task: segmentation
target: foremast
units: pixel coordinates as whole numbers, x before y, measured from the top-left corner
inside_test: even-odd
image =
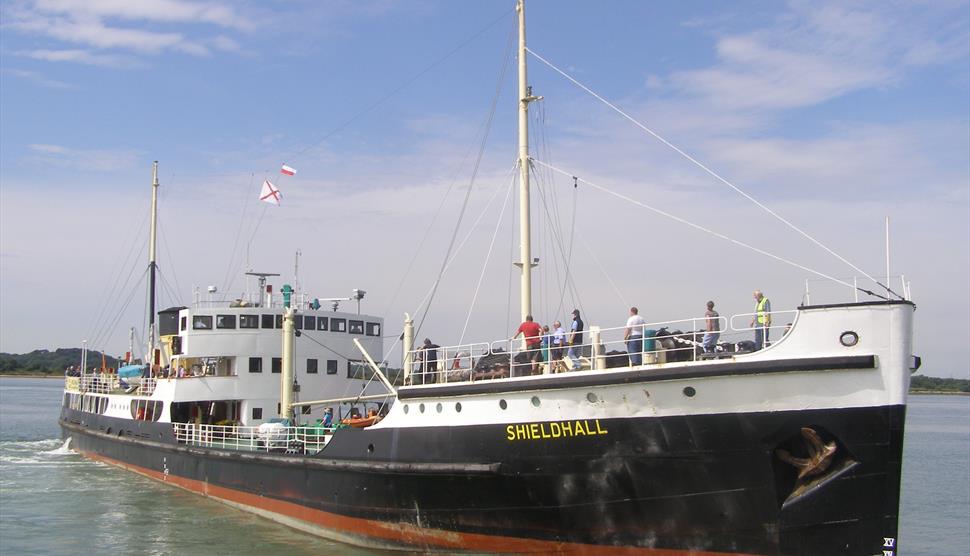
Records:
[[[158,161],[153,161],[153,170],[152,194],[151,203],[150,230],[149,257],[149,280],[148,303],[148,359],[147,364],[152,365],[157,363],[156,359],[157,355],[155,338],[156,330],[156,323],[155,319],[156,311],[155,307],[157,266],[156,257],[157,223],[157,193],[159,185],[157,173]]]
[[[531,252],[531,229],[529,155],[528,112],[529,103],[542,98],[533,96],[527,80],[525,13],[524,0],[517,0],[516,10],[518,15],[519,32],[518,55],[518,96],[519,100],[518,117],[519,154],[518,163],[520,174],[520,188],[519,192],[520,204],[520,262],[514,263],[521,268],[520,294],[520,314],[522,322],[531,312],[531,270],[535,266]]]

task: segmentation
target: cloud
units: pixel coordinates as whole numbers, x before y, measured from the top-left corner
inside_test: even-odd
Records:
[[[49,78],[38,72],[26,70],[13,69],[7,70],[10,74],[18,77],[38,84],[42,86],[55,89],[74,90],[78,88],[76,85],[69,83]]]
[[[33,59],[54,62],[69,62],[87,65],[111,67],[131,67],[139,65],[135,59],[130,57],[108,54],[97,54],[90,51],[76,49],[62,50],[49,50],[44,49],[18,53],[22,56]]]
[[[70,0],[37,0],[34,5],[38,11],[50,14],[60,14],[74,18],[91,18],[104,19],[113,18],[134,21],[206,23],[226,28],[250,30],[256,27],[254,23],[236,12],[232,6],[213,2],[189,2],[178,0],[139,0],[135,2],[124,0],[88,0],[81,2]]]
[[[850,5],[794,2],[774,25],[746,33],[727,34],[719,38],[716,46],[718,62],[707,68],[676,72],[665,81],[676,91],[702,98],[711,105],[726,109],[769,111],[811,106],[861,89],[890,86],[900,79],[908,66],[935,65],[966,57],[968,32],[964,25],[950,23],[947,18],[960,15],[957,8],[944,6],[934,11],[896,6],[886,10],[884,4],[855,3]]]
[[[114,172],[134,167],[137,161],[141,159],[141,154],[135,151],[126,149],[111,150],[103,149],[78,149],[52,144],[32,144],[27,146],[32,153],[26,157],[28,163],[38,165],[50,165],[84,171],[107,172]]]
[[[224,33],[206,37],[206,26],[235,31],[249,31],[255,28],[254,23],[241,15],[232,6],[209,2],[193,3],[176,0],[151,0],[132,2],[117,0],[96,0],[88,2],[72,2],[64,0],[34,0],[12,4],[4,9],[4,28],[26,35],[41,37],[63,44],[78,45],[81,49],[47,48],[30,50],[22,54],[35,59],[119,67],[128,65],[120,55],[95,53],[90,50],[112,50],[128,52],[138,55],[155,55],[167,52],[176,52],[194,56],[210,56],[213,51],[236,52],[240,50],[239,42]]]

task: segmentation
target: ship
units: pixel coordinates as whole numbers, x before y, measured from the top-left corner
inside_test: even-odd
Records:
[[[442,347],[416,344],[414,320],[405,315],[400,373],[384,367],[383,318],[322,308],[285,286],[275,295],[267,273],[254,273],[259,285],[252,295],[222,304],[199,298],[191,305],[150,311],[149,350],[143,362],[109,373],[88,370],[66,378],[59,425],[71,448],[86,456],[207,497],[315,535],[367,548],[429,552],[696,555],[895,555],[908,381],[921,361],[913,352],[914,304],[907,294],[878,296],[832,303],[804,303],[791,311],[714,318],[723,336],[713,352],[702,348],[700,335],[677,330],[702,328],[710,316],[679,322],[638,324],[613,328],[588,327],[566,357],[536,352],[518,338]],[[519,48],[519,153],[521,308],[523,320],[531,311],[528,108],[537,98],[527,85],[524,1],[518,0]],[[152,182],[151,285],[154,289],[156,172]],[[768,343],[725,342],[731,332],[748,335],[758,328]]]

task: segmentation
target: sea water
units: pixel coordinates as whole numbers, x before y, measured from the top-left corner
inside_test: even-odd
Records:
[[[84,459],[63,444],[57,423],[64,381],[50,379],[0,378],[0,555],[169,555],[194,554],[240,556],[272,554],[303,555],[339,554],[349,556],[371,555],[380,553],[319,539],[224,505],[120,469]],[[907,419],[898,555],[968,555],[970,540],[970,396],[912,396]]]

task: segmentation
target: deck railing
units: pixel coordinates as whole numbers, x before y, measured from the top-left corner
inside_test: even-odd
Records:
[[[565,333],[562,345],[557,345],[554,333],[543,337],[543,347],[537,350],[526,350],[522,337],[491,342],[438,347],[436,359],[421,347],[412,351],[409,384],[413,385],[475,381],[571,371],[695,361],[753,352],[754,327],[748,326],[754,314],[743,314],[731,317],[717,316],[719,330],[713,350],[703,347],[707,317],[694,317],[670,321],[647,323],[641,326],[643,337],[639,341],[625,338],[626,326],[599,329],[599,342],[594,345],[590,329],[583,332],[584,343],[568,345],[569,331]],[[772,323],[767,328],[770,338],[775,341],[786,335],[797,310],[772,311]]]
[[[96,373],[79,376],[71,376],[65,377],[65,390],[70,392],[103,394],[118,393],[141,396],[150,396],[154,393],[158,382],[156,378],[141,378],[131,379],[123,385],[116,375]]]
[[[224,449],[306,454],[316,453],[326,445],[335,429],[314,426],[298,427],[294,426],[266,428],[247,426],[228,426],[187,423],[173,423],[174,433],[179,443],[196,446]]]

